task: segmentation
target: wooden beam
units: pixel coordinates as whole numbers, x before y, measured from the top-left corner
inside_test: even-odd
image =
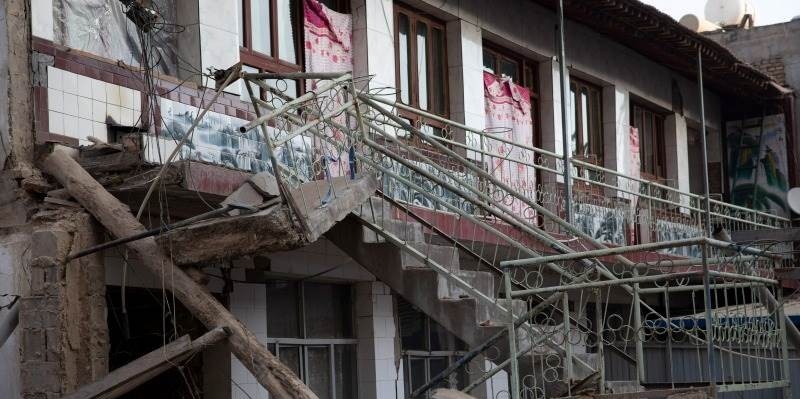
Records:
[[[229,342],[233,353],[241,362],[270,393],[275,398],[319,399],[316,395],[288,368],[266,349],[265,344],[252,333],[207,291],[173,263],[169,256],[157,244],[153,236],[127,243],[127,247],[137,254],[143,267],[147,269],[154,275],[168,274],[163,283],[190,312],[209,329],[226,326],[230,331]],[[55,146],[54,150],[44,156],[40,163],[41,169],[52,176],[89,212],[116,238],[128,237],[146,230],[127,207],[107,191],[61,148]]]
[[[113,371],[102,379],[86,385],[74,392],[61,398],[63,399],[109,399],[116,398],[130,391],[162,373],[174,367],[194,353],[223,340],[229,335],[224,328],[219,327],[210,331],[193,341],[186,335],[127,364]]]

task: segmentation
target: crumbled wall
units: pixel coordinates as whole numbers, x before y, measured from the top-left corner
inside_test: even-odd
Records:
[[[85,211],[59,210],[46,214],[44,221],[33,228],[31,235],[31,259],[26,271],[29,276],[30,292],[21,299],[19,334],[21,338],[21,397],[26,399],[58,397],[105,375],[107,371],[109,341],[106,323],[106,313],[104,267],[101,256],[97,254],[75,260],[67,264],[63,261],[68,253],[99,243],[93,219]]]

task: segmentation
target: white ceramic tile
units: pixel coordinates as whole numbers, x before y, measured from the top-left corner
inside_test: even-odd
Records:
[[[78,81],[77,74],[67,71],[63,71],[62,75],[63,83],[63,88],[64,92],[74,94],[78,94]]]
[[[48,115],[49,131],[56,134],[63,134],[63,114],[53,111],[49,111]]]
[[[83,97],[90,98],[92,97],[92,81],[94,80],[86,76],[81,75],[77,75],[78,85],[77,90],[78,88],[78,95]]]
[[[78,117],[73,115],[69,115],[65,114],[63,117],[63,134],[70,137],[79,137],[78,122]]]
[[[93,122],[89,119],[78,118],[78,136],[83,137],[93,135]]]
[[[92,98],[99,101],[106,102],[106,93],[105,82],[100,81],[98,80],[92,79]]]
[[[108,104],[115,105],[119,106],[121,104],[120,99],[120,87],[117,85],[109,83],[106,83],[106,101]]]
[[[91,133],[91,135],[98,139],[102,141],[107,142],[107,125],[103,123],[94,122],[93,125],[93,130]],[[87,136],[89,135],[88,133]]]
[[[121,124],[121,110],[119,106],[118,105],[114,105],[109,103],[108,105],[107,103],[107,116],[111,118],[111,120],[118,124]]]
[[[121,125],[128,126],[133,126],[134,122],[134,112],[132,109],[126,108],[121,108],[120,111],[120,118],[119,122]]]
[[[48,109],[53,111],[62,112],[63,110],[63,92],[59,90],[51,88],[48,88]]]
[[[106,109],[106,103],[102,101],[98,100],[92,100],[92,120],[96,122],[105,122],[106,114],[107,116]]]
[[[63,88],[63,71],[52,66],[48,66],[47,69],[48,83],[48,87],[53,89],[62,90]]]
[[[92,105],[93,101],[89,98],[83,97],[77,97],[78,107],[78,116],[81,118],[92,119]]]
[[[77,116],[79,115],[78,103],[78,99],[77,95],[69,93],[65,91],[63,94],[63,112],[68,115]]]
[[[133,98],[134,94],[132,89],[125,87],[120,87],[120,106],[128,108],[133,109],[134,105],[133,102]]]
[[[138,91],[133,90],[133,109],[139,111],[137,110],[141,110],[141,93]]]

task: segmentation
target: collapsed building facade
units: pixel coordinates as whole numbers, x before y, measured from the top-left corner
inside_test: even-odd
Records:
[[[169,0],[148,2],[32,1],[8,0],[2,10],[0,91],[10,93],[0,101],[0,277],[2,336],[0,382],[3,397],[44,398],[56,397],[351,398],[429,397],[436,388],[451,388],[477,398],[536,398],[593,395],[659,397],[678,395],[790,397],[795,365],[789,362],[800,339],[788,298],[795,287],[790,240],[779,234],[792,228],[787,191],[797,183],[793,92],[713,41],[684,28],[655,9],[633,0],[566,1],[562,32],[555,1],[345,1]],[[568,43],[559,57],[558,36]]]

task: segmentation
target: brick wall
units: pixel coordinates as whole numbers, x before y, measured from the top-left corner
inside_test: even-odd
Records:
[[[768,75],[774,79],[782,85],[786,85],[786,77],[784,63],[783,58],[779,56],[767,59],[763,59],[753,64],[759,70]]]

